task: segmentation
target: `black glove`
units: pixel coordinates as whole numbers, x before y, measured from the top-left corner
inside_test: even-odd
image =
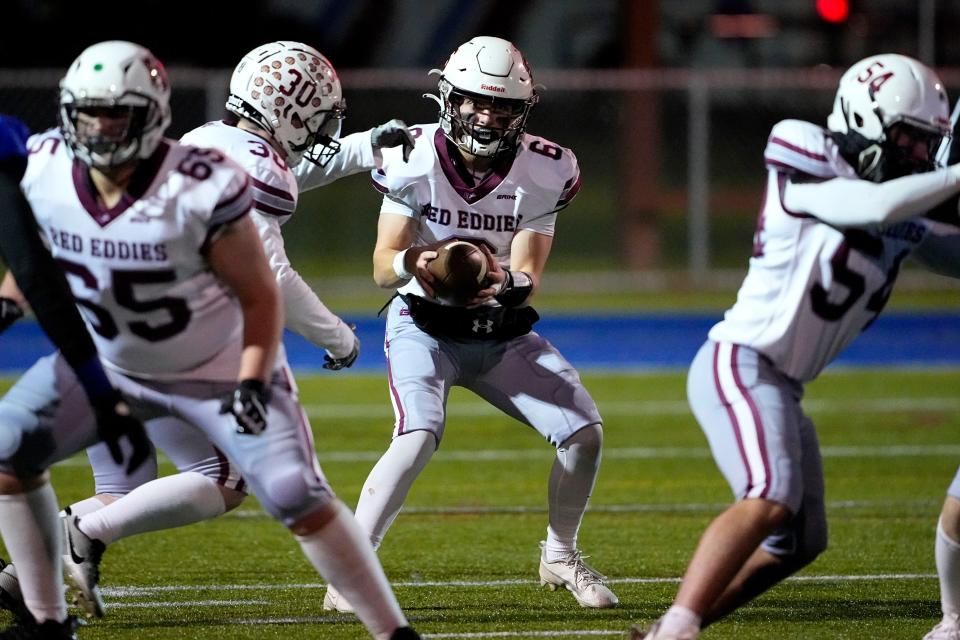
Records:
[[[267,428],[266,414],[271,395],[270,388],[261,381],[256,379],[247,379],[238,383],[237,387],[227,396],[223,400],[221,405],[220,414],[231,414],[235,417],[237,424],[237,432],[243,434],[257,435]]]
[[[10,326],[25,315],[23,310],[15,300],[5,297],[0,297],[0,333],[2,333]]]
[[[337,371],[342,369],[351,367],[358,357],[360,348],[360,341],[354,334],[354,342],[353,347],[350,353],[340,358],[334,358],[328,353],[324,355],[324,361],[323,368],[328,370]],[[349,324],[351,331],[356,331],[356,324]]]
[[[415,141],[412,135],[403,121],[398,119],[394,119],[376,127],[371,130],[371,144],[375,149],[382,148],[392,148],[402,145],[402,155],[404,162],[408,161],[411,152],[415,145]]]
[[[107,444],[112,458],[118,465],[123,463],[124,455],[119,443],[120,439],[125,437],[129,440],[132,450],[126,469],[128,475],[133,473],[151,454],[152,448],[140,420],[133,416],[129,406],[116,389],[91,401],[94,412],[100,440]]]

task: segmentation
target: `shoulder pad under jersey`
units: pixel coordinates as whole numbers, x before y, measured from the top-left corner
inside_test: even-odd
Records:
[[[823,128],[808,122],[797,120],[785,120],[776,124],[771,130],[764,153],[764,160],[767,167],[780,171],[791,173],[800,173],[818,177],[829,178],[836,176],[836,171],[831,163],[829,148],[830,144],[828,132]]]

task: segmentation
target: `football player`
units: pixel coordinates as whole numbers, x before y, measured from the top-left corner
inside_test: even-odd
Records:
[[[390,394],[396,414],[392,443],[365,480],[355,517],[377,548],[402,506],[409,489],[436,450],[444,433],[446,398],[452,385],[468,388],[511,417],[533,428],[558,450],[548,483],[549,521],[540,556],[539,575],[542,585],[567,588],[583,607],[614,607],[618,601],[599,573],[584,563],[576,538],[599,469],[602,441],[601,416],[573,366],[546,340],[531,329],[539,317],[530,304],[550,252],[558,212],[568,205],[580,189],[580,174],[574,153],[558,144],[525,132],[528,116],[539,98],[527,61],[512,43],[495,37],[476,37],[455,50],[439,75],[439,122],[412,127],[417,142],[406,163],[399,150],[385,150],[382,167],[372,172],[374,186],[384,194],[373,258],[374,278],[380,287],[399,290],[389,306],[385,346]],[[464,306],[447,305],[434,298],[433,278],[426,268],[440,244],[455,238],[473,241],[487,254],[489,275],[488,285]],[[324,599],[324,607],[348,612],[355,603],[331,587]]]
[[[359,616],[374,638],[417,637],[408,627],[370,545],[322,475],[292,382],[276,357],[283,317],[279,291],[249,213],[254,203],[245,171],[218,151],[180,144],[162,137],[170,121],[170,90],[165,69],[149,51],[130,42],[110,41],[90,46],[71,65],[60,86],[60,128],[30,139],[31,157],[22,185],[57,260],[63,267],[113,381],[130,398],[134,412],[148,420],[172,416],[190,424],[196,440],[207,439],[211,456],[232,460],[268,512],[292,531],[310,562],[326,579],[356,594],[363,609]],[[12,436],[0,451],[0,480],[35,485],[49,464],[94,443],[91,412],[77,400],[75,376],[57,353],[36,363],[0,402],[0,421]],[[37,621],[64,619],[66,610],[58,578],[51,569],[60,551],[55,502],[50,491],[28,502],[0,501],[0,526],[13,560],[19,566],[24,600]],[[66,518],[70,577],[84,596],[102,607],[96,587],[104,544],[84,534],[79,516]]]
[[[693,640],[704,626],[724,616],[813,561],[828,545],[823,473],[815,428],[801,406],[804,387],[875,319],[887,301],[903,260],[911,255],[935,270],[960,277],[957,196],[960,191],[960,165],[938,168],[934,157],[949,129],[947,95],[933,70],[903,55],[882,54],[857,62],[842,76],[826,129],[808,122],[787,119],[773,126],[765,151],[767,183],[748,271],[735,303],[711,332],[690,367],[687,387],[689,403],[708,440],[716,462],[734,492],[737,501],[706,528],[688,567],[672,607],[645,632],[635,628],[631,637],[649,640]]]
[[[342,177],[374,168],[380,161],[382,148],[406,145],[405,156],[414,143],[403,122],[396,119],[367,131],[339,138],[345,107],[340,81],[331,63],[311,46],[299,42],[279,41],[259,46],[244,56],[232,75],[227,108],[232,118],[208,123],[182,136],[181,143],[218,150],[242,166],[250,177],[254,200],[252,217],[283,296],[287,326],[327,351],[324,368],[338,370],[352,366],[361,346],[351,327],[330,311],[289,263],[280,229],[295,211],[300,189],[314,189]],[[108,450],[98,445],[87,450],[96,483],[96,496],[68,506],[65,513],[82,518],[82,532],[107,545],[129,535],[184,525],[215,517],[240,505],[244,495],[241,476],[202,439],[191,437],[195,430],[175,418],[150,422],[151,439],[175,462],[181,473],[158,478],[155,454],[138,474],[127,474],[110,458]],[[295,93],[298,98],[279,110],[276,97]],[[4,595],[3,575],[16,575],[13,564],[0,575],[0,603]],[[281,344],[278,362],[293,383]],[[93,613],[102,616],[102,605],[94,598]]]
[[[948,489],[937,524],[935,536],[935,560],[940,586],[942,620],[925,636],[923,640],[960,640],[960,468]],[[960,143],[956,139],[958,135],[958,122],[953,120],[952,140],[948,140],[947,163],[960,162]],[[960,110],[960,101],[954,107],[953,119]]]
[[[27,162],[26,141],[29,133],[22,123],[11,117],[0,114],[0,249],[0,256],[20,281],[23,295],[29,303],[43,328],[74,373],[92,407],[100,438],[105,442],[113,461],[127,472],[135,471],[148,455],[149,447],[141,422],[131,415],[129,406],[109,380],[97,356],[96,350],[76,307],[65,277],[44,245],[31,210],[19,187]],[[0,605],[12,610],[22,627],[34,627],[35,631],[68,636],[73,620],[49,619],[37,624],[20,599],[19,585],[5,574],[0,577]],[[46,477],[38,478],[34,484],[20,484],[16,478],[0,474],[0,499],[27,505],[48,499],[52,491]],[[0,331],[23,314],[21,304],[15,299],[0,296]],[[118,443],[123,436],[129,439],[131,452],[126,455]],[[56,556],[52,565],[40,569],[59,575]],[[3,586],[13,589],[13,599],[4,598],[10,593]],[[7,526],[16,528],[20,522],[6,522]]]

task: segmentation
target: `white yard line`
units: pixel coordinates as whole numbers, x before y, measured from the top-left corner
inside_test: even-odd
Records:
[[[825,446],[820,449],[824,458],[890,458],[913,457],[960,457],[960,444],[954,444],[852,446]],[[432,459],[436,462],[490,462],[548,460],[553,457],[553,450],[547,446],[534,449],[495,449],[453,450],[441,449]],[[603,458],[622,460],[679,459],[705,459],[711,456],[709,449],[704,447],[604,447]],[[382,456],[383,451],[328,451],[321,448],[318,454],[321,464],[340,463],[376,462]],[[85,466],[89,464],[85,455],[80,454],[60,462],[56,466]]]
[[[902,398],[809,400],[803,403],[804,408],[811,413],[849,412],[866,413],[883,413],[897,411],[960,411],[960,398],[942,397]],[[309,416],[318,419],[377,418],[391,418],[394,414],[385,394],[383,403],[346,404],[342,403],[319,404],[314,403],[303,405]],[[691,412],[686,401],[651,401],[597,401],[601,415],[611,416],[652,415],[686,415]],[[449,404],[448,411],[451,416],[493,416],[502,414],[487,402],[454,402]]]
[[[730,503],[651,503],[602,505],[589,505],[588,510],[593,513],[660,513],[720,511],[730,506]],[[471,506],[404,507],[403,513],[409,515],[423,514],[430,515],[517,514],[547,513],[547,507],[512,505],[480,506]],[[900,508],[935,509],[943,502],[939,498],[922,500],[869,500],[859,501],[851,500],[827,502],[827,509],[885,508]],[[269,514],[259,509],[241,509],[221,516],[228,518],[268,518]]]
[[[242,607],[252,605],[267,605],[271,602],[264,600],[194,600],[192,601],[157,601],[135,602],[111,602],[108,606],[109,609],[129,608],[176,608],[199,607],[219,607],[223,606],[234,607]]]
[[[508,638],[541,637],[553,638],[570,637],[591,637],[608,636],[625,637],[625,630],[545,630],[543,631],[516,631],[461,633],[438,633],[434,634],[426,633],[420,635],[424,638]]]
[[[162,593],[222,591],[260,591],[326,589],[326,584],[317,582],[309,583],[245,584],[175,585],[141,586],[123,586],[103,587],[102,591],[105,596],[115,598],[134,598]],[[827,575],[793,576],[786,581],[836,583],[853,582],[909,581],[938,579],[936,573],[895,573],[897,574]],[[461,580],[443,581],[416,581],[412,582],[398,581],[391,583],[393,587],[416,588],[487,588],[511,586],[538,585],[540,581],[524,579],[508,579],[506,580],[480,581]],[[655,584],[678,583],[681,579],[677,577],[628,577],[607,579],[608,584]]]

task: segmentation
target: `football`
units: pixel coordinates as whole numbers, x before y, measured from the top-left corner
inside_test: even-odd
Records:
[[[428,263],[428,268],[438,281],[434,287],[437,298],[449,304],[460,305],[464,304],[482,288],[487,274],[487,262],[485,254],[475,245],[467,241],[457,240],[442,245],[437,251],[439,256]]]

